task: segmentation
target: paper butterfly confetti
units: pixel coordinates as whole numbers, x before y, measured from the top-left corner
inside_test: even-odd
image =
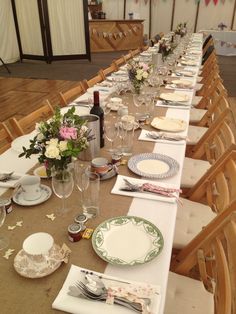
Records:
[[[53,213],[51,214],[47,214],[46,217],[51,220],[54,221],[55,217],[56,218],[54,214]]]
[[[16,249],[8,249],[5,253],[5,255],[3,257],[8,260],[11,255],[12,255],[15,250]]]

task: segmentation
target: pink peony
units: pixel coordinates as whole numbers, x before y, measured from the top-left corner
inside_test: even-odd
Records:
[[[73,127],[62,127],[59,132],[60,136],[64,139],[77,139],[77,129]]]

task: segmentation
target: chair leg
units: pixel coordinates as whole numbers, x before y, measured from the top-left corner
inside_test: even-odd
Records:
[[[1,57],[0,60],[5,68],[10,75],[11,73],[11,72],[7,66],[2,59]]]

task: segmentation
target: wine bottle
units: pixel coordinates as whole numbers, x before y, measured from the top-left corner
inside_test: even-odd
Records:
[[[90,109],[90,114],[93,114],[98,116],[99,117],[100,129],[100,148],[104,147],[104,112],[102,108],[100,107],[99,92],[100,91],[94,91],[94,95],[93,93],[94,99],[94,104],[91,110]]]

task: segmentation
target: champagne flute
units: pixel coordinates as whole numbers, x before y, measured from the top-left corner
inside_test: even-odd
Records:
[[[69,211],[66,207],[66,198],[68,198],[71,194],[73,190],[74,186],[74,182],[72,174],[73,173],[69,170],[62,170],[60,171],[55,171],[52,176],[52,186],[53,190],[57,197],[58,197],[62,200],[62,204],[61,208],[57,210],[57,215],[62,215]]]
[[[104,134],[107,140],[111,143],[111,147],[107,149],[110,152],[114,152],[115,150],[113,146],[115,139],[117,138],[119,129],[118,126],[116,117],[112,116],[111,118],[110,116],[108,121],[107,119],[104,123]]]
[[[0,228],[3,225],[6,217],[6,211],[5,206],[4,204],[0,202]],[[0,235],[0,250],[2,250],[6,248],[7,247],[9,243],[9,239],[6,237],[2,235]]]

